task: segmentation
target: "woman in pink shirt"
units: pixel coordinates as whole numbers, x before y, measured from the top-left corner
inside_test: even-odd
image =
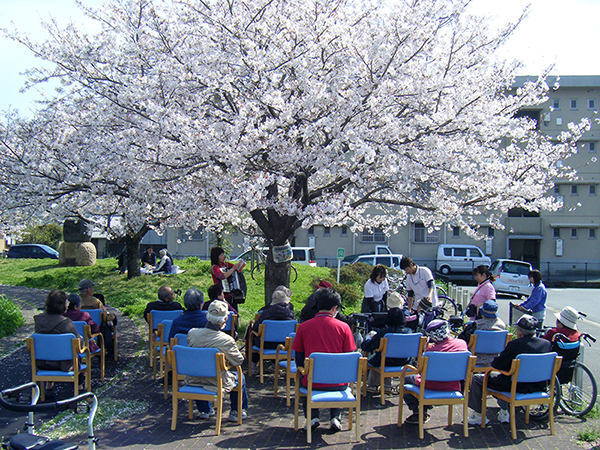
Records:
[[[494,275],[490,273],[488,265],[481,265],[472,270],[474,277],[478,284],[477,288],[472,295],[471,299],[466,311],[466,314],[472,321],[479,317],[479,308],[487,300],[496,300],[496,292],[492,283],[495,279]]]

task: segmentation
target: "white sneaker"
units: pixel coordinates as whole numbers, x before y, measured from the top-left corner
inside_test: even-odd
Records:
[[[228,420],[231,422],[237,422],[238,420],[238,415],[237,411],[232,410],[230,413]],[[242,410],[242,420],[245,420],[247,417],[247,412],[244,410]]]
[[[210,412],[201,412],[198,417],[200,418],[198,419],[208,419],[215,416],[215,410],[211,408]]]
[[[468,424],[471,425],[481,425],[481,422],[482,418],[480,413],[472,412],[470,416],[468,418]],[[490,423],[489,419],[486,418],[486,424]]]
[[[314,432],[320,425],[320,419],[318,418],[314,418],[312,419],[311,420],[311,424],[310,424],[312,432]],[[306,430],[306,425],[305,428]]]
[[[509,411],[504,409],[500,409],[498,413],[498,419],[500,423],[506,424],[510,423],[510,415]]]
[[[342,427],[339,419],[335,418],[332,418],[330,422],[330,429],[335,432],[340,432],[342,429]]]

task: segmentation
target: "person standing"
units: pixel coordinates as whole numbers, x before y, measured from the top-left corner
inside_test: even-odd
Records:
[[[416,265],[410,257],[404,256],[401,260],[400,265],[401,269],[407,274],[406,279],[406,285],[408,293],[408,306],[409,310],[414,308],[415,298],[419,302],[426,300],[422,303],[436,307],[438,304],[438,299],[434,276],[429,268]]]
[[[364,297],[361,309],[361,313],[366,313],[383,312],[387,311],[387,306],[386,302],[389,289],[389,286],[387,278],[387,269],[382,265],[376,265],[372,271],[369,279],[364,286]]]
[[[538,328],[542,328],[546,313],[546,307],[547,293],[546,288],[542,280],[542,276],[540,270],[531,270],[528,275],[531,283],[534,287],[531,294],[525,302],[524,302],[517,306],[521,310],[531,310],[533,315],[538,321]]]
[[[481,265],[473,269],[473,275],[478,284],[478,285],[471,297],[470,302],[465,312],[471,321],[480,318],[479,309],[484,302],[488,300],[496,300],[496,292],[492,283],[495,281],[495,276],[491,274],[487,265]]]
[[[211,250],[211,273],[213,280],[213,284],[222,284],[225,300],[237,311],[238,307],[237,302],[234,301],[229,284],[228,278],[243,267],[244,261],[239,261],[235,264],[225,261],[225,255],[224,250],[220,247],[213,247]]]
[[[332,353],[343,353],[355,351],[356,346],[351,329],[346,323],[334,318],[342,306],[341,296],[332,289],[322,288],[316,291],[316,300],[319,311],[315,317],[301,324],[298,328],[292,347],[296,354],[295,360],[298,367],[304,367],[305,357],[309,357],[313,352]],[[341,410],[337,408],[330,408],[330,429],[335,432],[341,431]],[[312,390],[338,390],[342,391],[347,388],[347,384],[337,385],[321,385],[314,382]],[[311,413],[312,420],[310,426],[314,432],[320,425],[320,418],[319,409],[314,409]],[[307,386],[307,381],[304,376],[301,382],[303,386]],[[306,412],[306,398],[303,396],[303,402]]]

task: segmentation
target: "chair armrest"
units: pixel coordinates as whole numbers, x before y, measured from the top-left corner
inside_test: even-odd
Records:
[[[404,377],[408,374],[417,374],[421,372],[422,368],[422,367],[417,368],[409,364],[408,364],[404,366],[402,372],[402,377]]]
[[[472,334],[470,337],[470,338],[468,345],[468,349],[472,352],[470,353],[474,353],[474,348],[475,350],[477,340],[477,336],[476,334]]]

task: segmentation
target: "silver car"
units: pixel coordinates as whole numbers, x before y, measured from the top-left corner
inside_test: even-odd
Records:
[[[526,262],[506,259],[500,259],[494,261],[490,268],[490,272],[497,278],[493,283],[495,289],[497,293],[503,293],[514,294],[520,298],[531,294],[533,287],[530,283],[528,274],[532,269],[531,263]]]

